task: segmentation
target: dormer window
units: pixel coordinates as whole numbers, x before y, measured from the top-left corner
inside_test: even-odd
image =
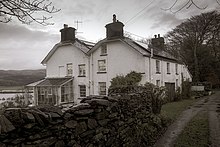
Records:
[[[72,63],[68,63],[67,66],[67,76],[72,76],[73,71],[72,68]]]
[[[107,45],[106,44],[102,44],[101,47],[101,55],[100,53],[101,56],[106,55],[107,55]]]

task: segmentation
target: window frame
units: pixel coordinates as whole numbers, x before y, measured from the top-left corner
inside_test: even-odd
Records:
[[[175,67],[175,69],[176,75],[180,74],[178,72],[178,64],[176,62]]]
[[[171,74],[171,72],[170,69],[171,71],[170,66],[170,62],[167,62],[167,74]]]
[[[79,85],[79,93],[81,98],[85,98],[86,96],[86,85]],[[82,88],[83,88],[83,89],[82,90]],[[83,90],[85,91],[82,91]],[[83,94],[82,95],[82,93],[83,93]]]
[[[85,64],[80,64],[78,65],[79,69],[79,73],[78,77],[86,77],[86,68]],[[82,68],[80,67],[84,67],[84,69]],[[82,75],[81,73],[82,71]]]
[[[107,69],[106,64],[106,60],[104,59],[102,60],[98,60],[98,72],[101,73],[106,73]],[[101,67],[100,62],[103,62],[104,60],[104,63]]]
[[[73,74],[73,64],[71,63],[67,63],[66,66],[66,71],[67,69],[66,73],[67,71],[67,76],[72,76]],[[70,67],[72,68],[69,68]]]
[[[160,60],[156,60],[156,73],[158,74],[162,73],[160,71]]]
[[[107,44],[102,44],[101,47],[101,51],[100,55],[102,56],[106,56],[107,54]]]
[[[99,94],[100,95],[104,95],[105,96],[107,92],[106,82],[98,82],[98,86],[99,90],[98,88],[99,92],[98,90]],[[103,91],[103,89],[104,89],[104,90]]]

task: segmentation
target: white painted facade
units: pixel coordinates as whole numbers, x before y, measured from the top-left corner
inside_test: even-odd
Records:
[[[165,83],[170,83],[175,84],[175,88],[181,86],[181,82],[188,79],[192,80],[191,76],[187,68],[182,64],[178,63],[176,59],[170,57],[165,54],[155,54],[153,48],[147,47],[149,45],[137,42],[123,36],[123,24],[115,19],[113,19],[113,23],[106,25],[107,31],[107,37],[95,44],[96,45],[90,49],[91,45],[86,44],[79,40],[71,37],[74,32],[75,28],[70,28],[66,25],[64,25],[64,29],[61,30],[61,42],[55,45],[42,62],[42,64],[46,65],[46,79],[50,79],[45,82],[47,86],[53,86],[51,83],[57,79],[67,78],[71,78],[72,80],[73,101],[77,104],[82,97],[82,88],[86,90],[84,96],[95,95],[107,95],[111,80],[118,75],[125,75],[133,71],[138,72],[142,74],[142,80],[139,84],[144,84],[149,82],[159,86],[165,86]],[[58,92],[55,92],[56,96],[56,103],[61,104],[62,94],[61,86],[57,86]],[[80,76],[79,65],[85,65],[85,76]],[[45,86],[42,82],[35,86],[38,91],[35,95],[39,94],[40,87]],[[71,64],[72,75],[68,75],[68,64]],[[160,62],[159,73],[156,70],[156,62]],[[105,45],[106,53],[103,55],[103,45]],[[170,67],[168,74],[167,72],[167,67],[168,63]],[[47,101],[51,101],[51,99],[47,96]],[[164,41],[161,37],[157,40]],[[100,64],[103,68],[99,71]],[[157,38],[153,39],[155,43]],[[46,87],[47,93],[49,87]],[[176,71],[176,67],[178,67],[177,73]]]

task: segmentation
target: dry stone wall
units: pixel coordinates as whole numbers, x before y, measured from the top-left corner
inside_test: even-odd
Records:
[[[46,147],[50,146],[61,147],[65,146],[68,147],[83,147],[106,146],[147,146],[151,144],[163,127],[163,121],[159,116],[152,113],[150,100],[139,95],[128,95],[125,97],[119,97],[121,98],[91,96],[83,99],[79,105],[68,104],[61,106],[45,106],[30,108],[17,108],[5,109],[0,116],[0,147],[30,147],[34,146],[39,147]]]

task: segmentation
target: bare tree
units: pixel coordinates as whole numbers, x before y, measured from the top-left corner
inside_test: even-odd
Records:
[[[182,1],[178,0],[175,0],[172,5],[168,8],[162,10],[168,11],[172,11],[170,12],[176,13],[184,9],[184,8],[188,9],[192,6],[194,6],[199,9],[202,10],[207,8],[208,6],[209,5],[201,6],[200,7],[199,2],[195,2],[195,0],[185,0],[184,2],[181,0]],[[178,2],[181,2],[182,3],[179,8],[176,8],[178,4]],[[220,5],[220,0],[216,0],[216,3]]]
[[[195,16],[194,16],[177,26],[177,27],[168,33],[167,35],[169,42],[170,48],[167,49],[169,49],[171,53],[175,53],[174,55],[178,56],[179,55],[184,62],[188,65],[193,75],[193,77],[194,81],[198,81],[202,79],[201,78],[200,74],[203,73],[207,72],[206,69],[202,69],[201,67],[208,66],[208,62],[214,59],[216,60],[216,61],[220,59],[220,50],[219,46],[220,42],[219,43],[220,33],[220,14],[216,11],[211,11],[213,12],[203,13],[199,15]],[[210,58],[207,57],[210,55]],[[201,65],[204,64],[206,65]]]
[[[50,23],[47,21],[53,17],[51,16],[47,16],[43,15],[46,13],[49,14],[58,12],[60,9],[55,8],[50,0],[0,0],[0,22],[4,23],[8,23],[9,22],[14,18],[16,18],[21,22],[25,24],[29,24],[33,22],[36,22],[42,25],[50,25],[54,23]],[[40,11],[40,15],[39,13]]]

